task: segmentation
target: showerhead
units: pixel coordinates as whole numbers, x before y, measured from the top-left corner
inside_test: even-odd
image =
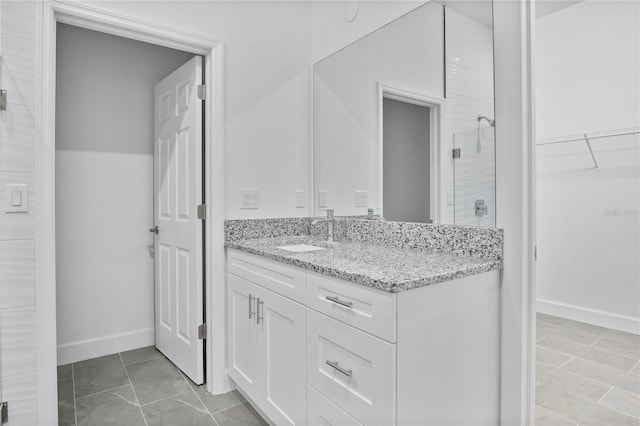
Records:
[[[485,116],[483,116],[479,115],[477,118],[478,122],[479,122],[484,119],[485,120],[488,122],[491,127],[495,127],[495,120],[492,120]]]

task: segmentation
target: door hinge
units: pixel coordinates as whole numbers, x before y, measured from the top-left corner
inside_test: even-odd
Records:
[[[532,257],[534,257],[534,261],[537,261],[537,246],[534,246],[534,254],[533,252],[534,256]]]
[[[456,159],[461,157],[461,149],[459,148],[454,148],[452,151],[452,156],[455,160]]]
[[[203,100],[207,99],[206,98],[206,86],[204,85],[198,85],[197,90],[197,95],[198,99]]]
[[[7,108],[7,91],[3,89],[0,89],[0,111],[5,111]]]
[[[201,340],[206,340],[207,332],[207,324],[205,323],[198,326],[198,339]]]
[[[0,406],[0,424],[3,424],[8,422],[8,402],[2,402]]]
[[[201,204],[197,206],[197,218],[201,220],[205,220],[206,218],[206,206],[205,204]]]

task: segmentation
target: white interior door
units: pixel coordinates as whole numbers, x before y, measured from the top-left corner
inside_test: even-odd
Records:
[[[198,85],[202,84],[202,57],[196,56],[155,86],[154,171],[154,218],[157,229],[155,240],[155,321],[156,347],[198,385],[204,382],[203,340],[198,339],[198,326],[203,323],[203,222],[197,218],[197,206],[202,203],[202,102],[197,95]]]

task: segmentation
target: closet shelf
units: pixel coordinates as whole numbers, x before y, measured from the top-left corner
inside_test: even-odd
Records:
[[[598,164],[596,160],[591,146],[590,141],[595,139],[620,136],[638,134],[640,133],[640,126],[626,128],[586,133],[559,137],[555,137],[538,140],[537,145],[539,146],[581,141],[585,142],[593,161],[595,168],[598,168]]]

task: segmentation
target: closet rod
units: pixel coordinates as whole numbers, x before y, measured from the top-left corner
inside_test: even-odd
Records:
[[[555,137],[538,140],[537,146],[556,144],[577,141],[585,141],[586,138],[590,140],[602,138],[636,134],[640,133],[640,126],[628,128],[604,131],[573,135],[561,137]]]
[[[581,135],[575,135],[557,138],[544,139],[538,142],[537,145],[547,145],[579,141],[585,142],[589,151],[591,157],[594,164],[594,168],[598,169],[599,167],[592,149],[590,141],[594,139],[619,136],[636,134],[640,133],[640,126],[635,126],[637,127],[589,133],[585,133]]]

